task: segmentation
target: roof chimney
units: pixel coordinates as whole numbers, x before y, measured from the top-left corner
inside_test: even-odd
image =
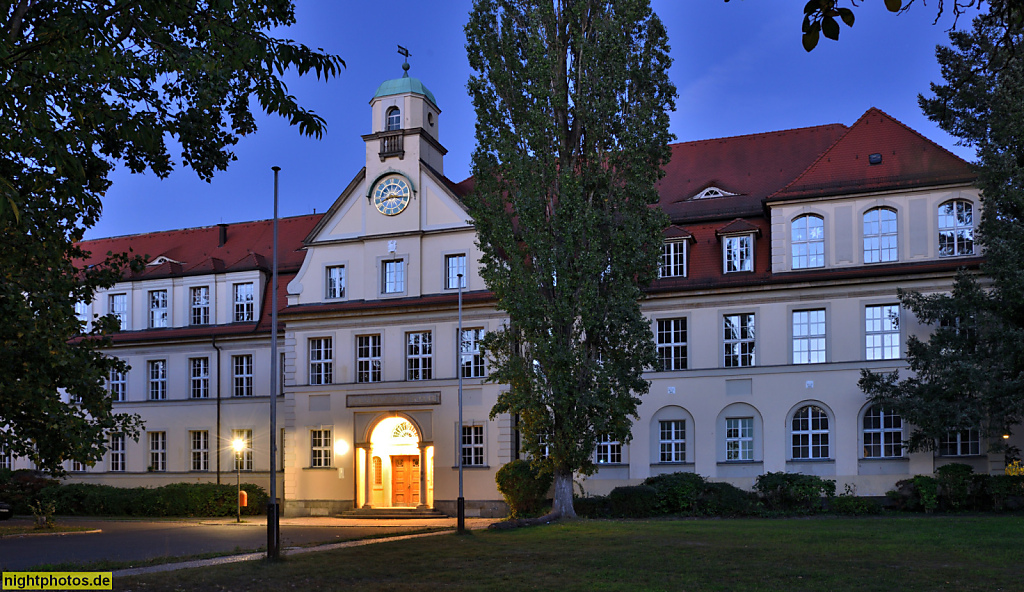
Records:
[[[219,230],[219,242],[218,247],[224,246],[227,240],[227,234],[228,224],[224,223],[218,224]]]

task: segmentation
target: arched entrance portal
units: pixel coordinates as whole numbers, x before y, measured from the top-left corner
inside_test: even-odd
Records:
[[[433,498],[433,446],[424,443],[414,423],[405,417],[394,416],[381,419],[372,430],[369,440],[369,446],[364,447],[363,469],[364,475],[363,507],[396,507],[427,508],[432,507]]]

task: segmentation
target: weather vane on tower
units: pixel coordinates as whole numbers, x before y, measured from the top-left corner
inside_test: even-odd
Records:
[[[398,53],[404,56],[405,60],[402,66],[403,70],[404,70],[403,77],[408,77],[408,71],[410,67],[408,61],[408,57],[411,55],[408,49],[398,44]]]

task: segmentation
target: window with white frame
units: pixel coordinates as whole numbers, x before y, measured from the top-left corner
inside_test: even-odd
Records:
[[[150,460],[149,470],[156,472],[164,472],[167,470],[166,459],[166,432],[160,431],[148,432]]]
[[[863,458],[898,458],[903,457],[903,441],[902,420],[900,416],[875,405],[865,411],[862,424],[863,452]]]
[[[899,304],[887,304],[885,305],[874,305],[865,307],[865,322],[866,360],[879,360],[900,359]]]
[[[812,215],[802,215],[793,220],[791,227],[791,241],[792,269],[824,267],[824,227],[823,220],[820,216]]]
[[[89,309],[89,305],[84,302],[80,301],[75,303],[75,314],[77,319],[82,323],[83,331],[88,331],[90,326]]]
[[[965,430],[952,430],[946,433],[939,441],[939,454],[942,456],[960,456],[981,455],[981,441],[979,429],[967,429]]]
[[[381,337],[378,333],[374,335],[361,335],[356,337],[356,382],[363,383],[378,382],[382,381],[381,342]]]
[[[189,431],[190,451],[190,471],[204,472],[209,471],[209,432],[205,430],[195,430]]]
[[[241,440],[243,444],[243,451],[237,452],[231,449],[234,456],[234,469],[244,471],[253,471],[253,431],[250,429],[233,429],[231,433],[231,443],[237,440]]]
[[[601,434],[598,439],[596,450],[596,460],[597,464],[622,464],[622,447],[621,442],[609,434]]]
[[[482,466],[485,464],[484,447],[484,425],[463,425],[461,439],[461,457],[463,466]]]
[[[687,368],[687,318],[676,318],[674,319],[659,319],[657,333],[657,347],[660,371],[666,371],[683,370]]]
[[[743,417],[741,418],[726,418],[726,461],[754,461],[754,434],[752,417]]]
[[[825,309],[792,311],[792,364],[801,364],[824,363],[826,350],[825,342],[826,334]]]
[[[190,376],[190,398],[195,399],[204,399],[209,397],[209,382],[210,370],[208,357],[189,358]]]
[[[681,463],[686,461],[686,435],[685,420],[661,420],[659,423],[659,462],[664,463]]]
[[[813,405],[809,405],[800,408],[793,414],[791,435],[792,439],[792,459],[797,460],[820,460],[830,458],[829,439],[829,419],[823,408]]]
[[[7,450],[3,448],[0,448],[0,469],[13,470],[13,455]]]
[[[110,446],[109,450],[110,472],[122,472],[126,471],[126,448],[125,433],[110,434]]]
[[[168,326],[168,299],[167,290],[154,290],[148,292],[149,312],[149,328],[162,328]]]
[[[481,342],[484,336],[484,329],[480,328],[474,328],[470,329],[463,329],[460,341],[460,362],[462,378],[480,378],[486,376],[486,371],[484,355],[483,351],[481,347]]]
[[[167,364],[166,360],[150,360],[148,364],[149,375],[148,386],[149,400],[165,400],[167,397]]]
[[[383,294],[402,293],[405,291],[405,277],[404,260],[400,259],[388,260],[382,262],[381,276],[382,282],[381,290]]]
[[[537,448],[540,459],[547,459],[550,455],[550,445],[549,438],[547,433],[542,433],[537,435]]]
[[[240,283],[233,285],[234,303],[234,311],[233,318],[234,322],[250,322],[254,320],[254,283]]]
[[[748,272],[753,271],[753,242],[754,238],[752,234],[746,235],[724,237],[723,246],[724,273],[739,272]]]
[[[111,369],[108,375],[108,389],[111,395],[112,400],[116,402],[121,402],[126,401],[127,389],[127,385],[126,372],[113,369]]]
[[[938,223],[939,257],[948,257],[974,254],[973,217],[973,206],[971,202],[963,200],[953,200],[941,204],[938,208]]]
[[[333,454],[332,429],[315,429],[310,431],[311,439],[311,446],[310,467],[332,467]]]
[[[253,395],[253,356],[250,354],[232,356],[232,372],[233,388],[232,395],[235,397],[249,397]]]
[[[898,260],[898,238],[897,215],[894,209],[887,208],[875,208],[866,212],[863,217],[864,263],[890,262]]]
[[[128,315],[127,294],[121,293],[119,294],[110,294],[108,297],[108,310],[109,314],[113,314],[118,320],[120,330],[128,330]]]
[[[428,380],[432,378],[432,334],[429,330],[419,332],[411,332],[406,334],[407,380]]]
[[[401,129],[401,110],[397,107],[392,107],[387,110],[386,117],[385,131],[393,131]]]
[[[723,315],[723,362],[725,367],[746,367],[755,365],[755,315],[751,313]]]
[[[72,460],[71,465],[70,472],[84,472],[88,469],[86,465],[80,461],[76,460]]]
[[[190,325],[205,325],[210,324],[210,290],[208,286],[190,287]]]
[[[324,385],[333,383],[333,339],[329,337],[313,338],[309,339],[309,385]]]
[[[345,272],[345,266],[341,265],[327,266],[326,269],[325,288],[326,286],[325,297],[328,299],[340,299],[345,297],[345,287],[346,283]]]
[[[446,272],[445,281],[445,288],[451,290],[459,289],[461,281],[461,286],[464,290],[467,285],[466,254],[453,254],[445,256],[445,268]],[[459,276],[461,273],[461,280]]]
[[[659,278],[678,277],[686,277],[687,273],[687,243],[684,239],[683,241],[667,241],[662,243],[662,250],[659,267]]]

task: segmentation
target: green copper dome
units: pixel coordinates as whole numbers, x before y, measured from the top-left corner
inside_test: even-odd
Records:
[[[382,97],[411,93],[419,94],[426,97],[432,104],[437,105],[434,95],[419,79],[406,76],[404,77],[385,81],[378,88],[373,98],[374,99]]]

